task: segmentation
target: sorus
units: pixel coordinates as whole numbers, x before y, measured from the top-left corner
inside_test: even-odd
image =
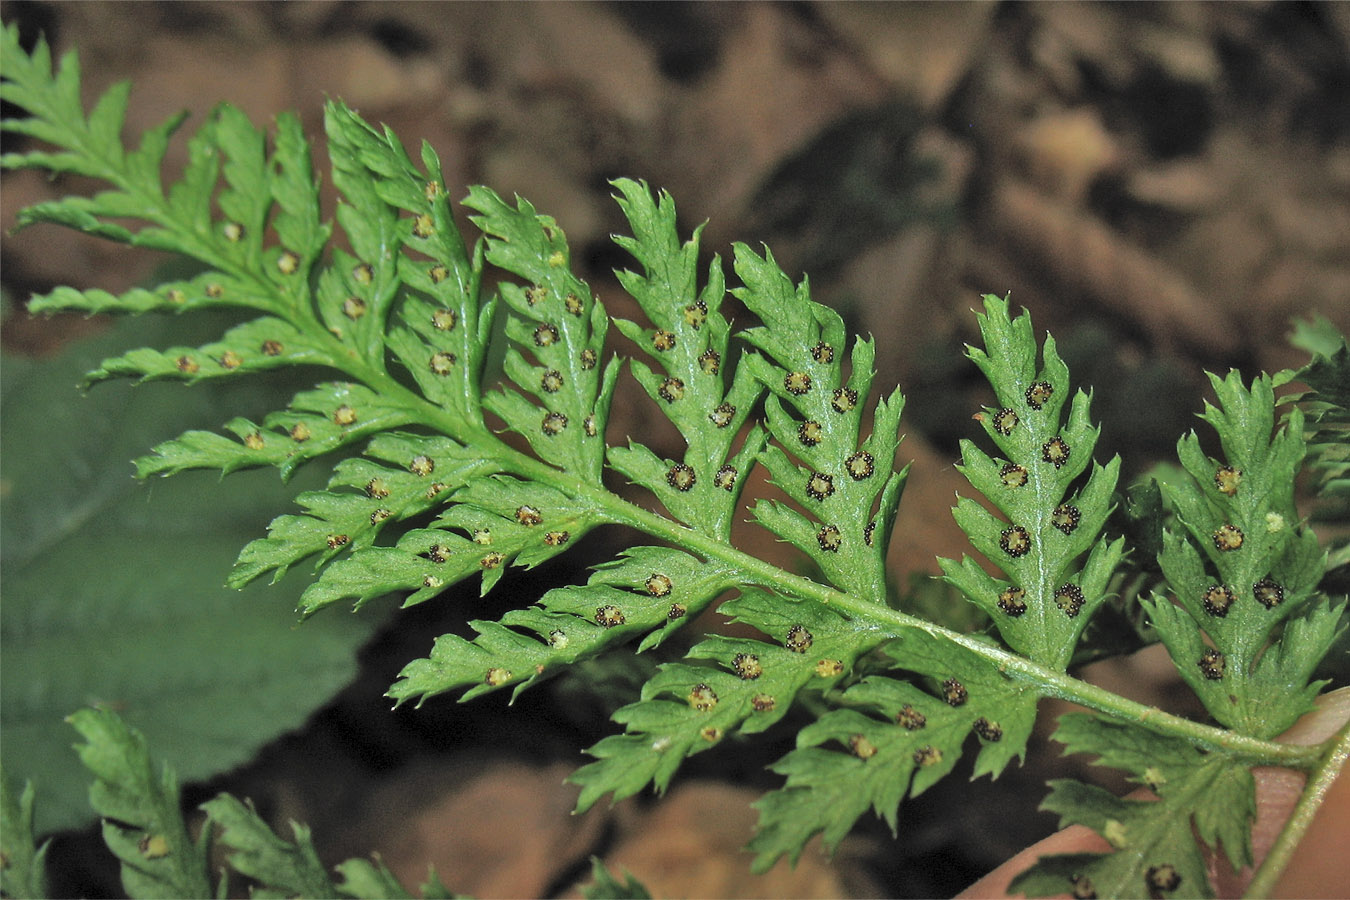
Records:
[[[815,669],[817,677],[827,678],[834,677],[842,674],[844,670],[843,662],[838,659],[829,658],[818,660]]]
[[[553,325],[546,323],[541,323],[534,329],[533,336],[534,343],[539,347],[547,347],[556,343],[559,337],[558,329]]]
[[[1054,599],[1058,607],[1070,618],[1076,617],[1080,612],[1085,600],[1083,592],[1077,584],[1066,583],[1055,591]]]
[[[544,417],[541,424],[541,429],[543,433],[549,436],[555,436],[561,433],[567,426],[568,420],[565,414],[554,411],[550,411]]]
[[[858,399],[858,395],[856,390],[847,387],[843,387],[835,390],[832,396],[831,404],[835,411],[841,414],[849,412],[856,407]]]
[[[851,751],[858,757],[865,760],[875,755],[877,751],[876,746],[862,734],[853,734],[849,739],[849,746]]]
[[[1253,584],[1253,595],[1260,603],[1268,609],[1272,609],[1282,603],[1285,598],[1285,591],[1282,585],[1267,576]]]
[[[699,329],[706,319],[708,313],[708,309],[705,303],[701,300],[693,304],[684,307],[683,312],[684,319],[686,323],[696,330]]]
[[[709,413],[708,418],[719,428],[724,428],[730,425],[736,413],[736,407],[729,403],[722,403]]]
[[[1031,550],[1031,539],[1026,529],[1017,525],[1002,530],[999,543],[1004,552],[1015,558],[1026,555]]]
[[[1206,679],[1211,680],[1220,680],[1224,677],[1226,665],[1226,659],[1223,653],[1213,648],[1207,648],[1203,653],[1197,664]]]
[[[742,680],[753,680],[759,678],[763,671],[758,655],[738,652],[732,659],[732,668]]]
[[[926,716],[922,713],[914,708],[911,704],[904,704],[896,715],[896,722],[907,730],[913,731],[924,728],[926,724]]]
[[[661,398],[669,403],[675,402],[683,398],[685,391],[685,384],[681,379],[674,377],[666,377],[658,389],[658,393]]]
[[[731,492],[734,488],[738,473],[734,466],[728,464],[722,466],[715,475],[714,479],[714,483],[717,487]]]
[[[784,642],[788,649],[798,653],[805,653],[813,643],[813,636],[803,625],[795,624],[789,628]]]
[[[1019,587],[1009,587],[999,594],[997,602],[998,607],[1006,614],[1013,617],[1021,616],[1026,612],[1027,606],[1024,599],[1026,594],[1025,590]]]
[[[1033,410],[1040,410],[1053,394],[1054,388],[1050,383],[1043,381],[1037,381],[1028,387],[1025,393],[1026,402]]]
[[[1232,589],[1225,585],[1215,584],[1207,588],[1202,597],[1202,606],[1208,614],[1218,617],[1223,617],[1227,615],[1236,598]]]
[[[1243,533],[1237,526],[1230,524],[1223,524],[1212,533],[1213,545],[1221,552],[1229,552],[1237,550],[1243,545],[1244,539]]]
[[[810,376],[803,372],[789,372],[784,379],[784,388],[790,393],[796,396],[800,396],[806,394],[810,390],[812,383]]]
[[[834,491],[833,481],[830,475],[814,471],[807,480],[806,491],[809,496],[816,500],[821,501],[832,495]]]
[[[845,459],[845,468],[852,479],[860,481],[869,478],[874,472],[874,457],[868,451],[859,451]]]
[[[1072,533],[1078,527],[1081,517],[1080,510],[1075,506],[1068,504],[1061,504],[1054,509],[1051,518],[1051,522],[1054,527],[1067,535]]]
[[[1070,447],[1058,436],[1042,445],[1042,459],[1046,462],[1052,464],[1057,470],[1067,463],[1070,457]]]
[[[1152,897],[1157,892],[1173,892],[1180,886],[1182,879],[1175,867],[1169,864],[1165,864],[1148,868],[1146,875],[1146,881],[1150,889],[1149,893]]]
[[[1005,436],[1010,434],[1019,422],[1019,418],[1013,409],[1006,407],[997,411],[992,418],[992,424],[995,430],[1000,434]]]
[[[973,731],[981,738],[990,742],[998,742],[1001,738],[1003,733],[1000,725],[987,719],[988,718],[982,716],[977,718],[972,727]]]
[[[1237,493],[1243,474],[1241,470],[1230,466],[1223,466],[1218,469],[1214,476],[1214,483],[1218,491],[1228,496],[1233,496]]]
[[[913,759],[916,765],[923,767],[927,767],[940,763],[942,759],[942,754],[940,750],[930,745],[925,745],[914,752]]]
[[[595,606],[595,625],[611,629],[629,620],[615,604],[605,604],[605,606]]]
[[[292,251],[286,250],[279,255],[276,262],[277,269],[283,274],[288,275],[295,273],[298,269],[300,264],[300,257]]]
[[[823,527],[817,532],[817,542],[821,549],[827,552],[838,552],[842,544],[842,536],[838,527],[831,524]]]
[[[687,698],[689,704],[693,709],[703,712],[711,711],[718,704],[718,697],[715,691],[706,683],[698,683],[691,690]]]

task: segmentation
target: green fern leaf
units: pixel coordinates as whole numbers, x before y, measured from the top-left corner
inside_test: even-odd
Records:
[[[626,734],[607,737],[587,751],[598,760],[579,769],[569,780],[582,786],[577,810],[584,810],[610,791],[615,802],[651,784],[663,792],[683,759],[716,746],[731,733],[759,733],[783,717],[801,690],[828,691],[850,673],[857,659],[885,638],[881,635],[861,629],[844,617],[816,604],[792,602],[764,591],[744,588],[740,597],[724,603],[719,610],[772,636],[778,643],[713,636],[691,648],[688,658],[713,661],[714,665],[666,664],[644,685],[641,700],[618,710],[612,718],[627,728]]]
[[[1010,679],[989,662],[947,641],[916,631],[887,646],[884,652],[901,668],[923,675],[931,681],[933,693],[892,677],[869,675],[846,690],[839,702],[847,708],[830,711],[798,732],[797,748],[773,766],[773,770],[787,777],[787,785],[756,802],[761,814],[757,835],[748,848],[758,854],[753,868],[764,872],[783,854],[795,862],[810,837],[822,832],[826,846],[833,849],[869,807],[897,830],[897,808],[903,797],[917,795],[953,770],[971,733],[978,736],[980,748],[972,777],[987,774],[996,777],[1014,757],[1022,757],[1034,723],[1038,691]]]
[[[677,237],[675,202],[664,191],[654,200],[647,184],[621,178],[612,183],[620,193],[617,197],[635,236],[614,238],[642,267],[643,275],[627,270],[616,273],[625,289],[638,302],[652,327],[621,319],[615,321],[620,331],[659,365],[660,374],[638,359],[629,363],[635,379],[684,437],[688,447],[682,461],[665,460],[636,442],[609,450],[609,464],[635,482],[649,489],[674,517],[725,542],[728,537],[747,474],[764,444],[764,434],[758,426],[751,427],[734,456],[730,450],[763,390],[745,367],[737,368],[728,391],[723,366],[729,367],[730,326],[720,308],[726,290],[719,257],[712,259],[704,288],[698,289],[699,228],[683,245]]]
[[[1283,427],[1275,432],[1273,381],[1264,375],[1247,388],[1235,371],[1225,378],[1211,377],[1220,406],[1208,405],[1202,417],[1217,430],[1226,460],[1208,458],[1193,432],[1178,443],[1178,454],[1190,480],[1163,486],[1183,530],[1167,533],[1159,561],[1177,603],[1156,597],[1142,602],[1183,677],[1218,721],[1244,733],[1262,737],[1278,735],[1309,709],[1325,682],[1308,682],[1316,665],[1335,639],[1344,605],[1321,600],[1316,593],[1326,559],[1313,533],[1300,526],[1293,496],[1293,479],[1305,455],[1302,413],[1294,409]]]
[[[604,308],[593,296],[588,286],[570,272],[566,238],[551,217],[541,216],[522,198],[514,209],[488,189],[474,187],[465,203],[481,214],[471,219],[487,236],[486,260],[530,282],[529,288],[503,284],[500,294],[513,313],[506,322],[506,334],[512,344],[504,360],[505,373],[520,390],[504,387],[489,394],[485,404],[528,440],[537,454],[581,478],[598,483],[605,448],[603,438],[611,396],[620,367],[617,360],[598,366],[609,323]],[[526,398],[533,395],[539,405]]]
[[[276,465],[286,477],[302,463],[369,436],[416,421],[413,412],[405,406],[392,404],[379,394],[362,385],[336,381],[296,395],[286,411],[269,414],[261,426],[247,419],[235,419],[225,426],[238,440],[210,432],[193,430],[153,448],[151,455],[136,460],[137,476],[167,475],[190,469],[218,469],[224,474],[244,468]]]
[[[0,868],[0,892],[9,897],[24,898],[44,898],[48,896],[46,857],[51,841],[44,842],[40,848],[36,844],[34,830],[35,791],[31,782],[26,782],[22,793],[17,795],[4,769],[0,766],[0,859],[4,860]]]
[[[551,487],[504,476],[472,479],[451,498],[455,501],[429,528],[408,531],[394,547],[369,547],[329,566],[301,597],[301,611],[307,615],[342,599],[355,598],[358,604],[396,590],[411,590],[404,607],[429,599],[470,574],[481,573],[483,594],[492,588],[510,563],[531,567],[563,551],[570,540],[585,533],[599,521],[593,510]]]
[[[1109,581],[1123,553],[1124,539],[1110,541],[1100,537],[1109,513],[1120,464],[1117,457],[1104,467],[1094,464],[1086,482],[1073,491],[1071,486],[1088,467],[1099,431],[1089,423],[1089,397],[1081,391],[1075,393],[1066,422],[1060,418],[1069,391],[1068,372],[1049,335],[1044,342],[1041,367],[1029,314],[1012,319],[1006,301],[987,294],[984,313],[978,317],[986,349],[969,348],[968,354],[989,379],[1001,407],[983,411],[978,417],[989,438],[1007,459],[993,459],[968,439],[962,442],[963,474],[1003,515],[1001,519],[970,498],[961,498],[953,514],[980,554],[1008,575],[1007,581],[990,576],[975,559],[939,560],[947,579],[988,614],[1010,648],[1060,670],[1066,666],[1091,615],[1107,597]]]
[[[466,896],[455,893],[446,888],[434,871],[429,872],[427,881],[420,887],[418,895],[413,895],[400,883],[377,856],[374,860],[356,859],[347,860],[335,867],[342,877],[336,888],[340,894],[360,900],[381,900],[420,897],[424,900],[467,900]]]
[[[1207,877],[1207,864],[1196,836],[1215,852],[1221,844],[1235,870],[1251,862],[1250,823],[1256,810],[1253,778],[1247,768],[1223,752],[1204,752],[1184,741],[1157,735],[1124,723],[1112,723],[1092,715],[1070,714],[1062,717],[1055,735],[1069,753],[1090,753],[1099,757],[1098,764],[1123,769],[1157,798],[1118,798],[1103,789],[1070,781],[1056,781],[1042,808],[1061,814],[1060,827],[1078,823],[1092,828],[1114,845],[1115,853],[1048,856],[1014,881],[1010,888],[1034,896],[1095,892],[1103,896],[1213,896]]]
[[[271,522],[268,537],[255,540],[243,549],[228,580],[231,587],[241,587],[271,570],[275,583],[291,565],[313,554],[320,553],[319,567],[338,553],[369,547],[387,523],[399,522],[432,509],[453,486],[462,485],[474,476],[491,472],[495,467],[491,461],[463,459],[463,450],[447,439],[393,433],[378,434],[366,447],[366,455],[390,465],[363,458],[349,458],[338,463],[325,491],[304,493],[296,500],[309,511],[305,516],[284,515]]]
[[[188,833],[181,814],[179,788],[172,770],[166,765],[160,775],[156,776],[143,736],[107,710],[82,709],[68,719],[86,742],[75,747],[84,765],[97,778],[90,792],[90,803],[103,819],[103,839],[121,862],[122,885],[130,896],[140,898],[208,898],[214,896],[208,877],[207,831],[195,842]]]
[[[183,380],[192,383],[203,379],[259,372],[286,366],[306,364],[326,365],[332,362],[324,347],[317,346],[300,331],[285,321],[271,317],[263,317],[232,328],[218,341],[196,348],[178,347],[159,350],[140,348],[104,361],[84,377],[86,385],[117,377],[135,377],[142,381],[165,379]],[[124,305],[119,297],[115,302],[120,307]]]
[[[1311,769],[1317,749],[1284,748],[1265,739],[1306,708],[1320,687],[1309,674],[1335,637],[1342,609],[1315,594],[1325,558],[1295,519],[1289,486],[1303,454],[1297,413],[1272,441],[1273,398],[1232,380],[1215,382],[1223,410],[1210,409],[1233,472],[1261,469],[1240,493],[1189,438],[1179,449],[1195,484],[1168,489],[1180,528],[1161,542],[1163,569],[1178,599],[1146,603],[1155,627],[1212,713],[1235,732],[1185,721],[1078,681],[1065,672],[1086,624],[1108,597],[1125,540],[1103,538],[1121,463],[1092,461],[1098,433],[1050,338],[1038,347],[1028,316],[1011,317],[1006,301],[987,296],[979,320],[985,347],[968,351],[993,386],[998,405],[978,415],[998,457],[963,441],[963,473],[995,510],[963,498],[954,516],[985,560],[942,561],[946,578],[988,617],[1001,639],[961,634],[888,606],[885,556],[908,469],[897,462],[902,395],[897,390],[869,405],[875,342],[848,339],[842,319],[784,273],[770,252],[735,246],[736,295],[761,323],[732,337],[720,259],[699,280],[700,230],[682,240],[672,198],[633,180],[612,182],[633,236],[616,238],[637,265],[617,275],[647,319],[615,325],[640,352],[628,369],[687,444],[677,460],[635,441],[607,449],[605,433],[622,360],[602,360],[610,318],[572,266],[567,238],[552,218],[477,186],[465,201],[482,236],[471,252],[455,225],[438,156],[425,144],[416,161],[388,128],[376,129],[339,101],[327,104],[324,118],[343,247],[330,247],[307,143],[294,116],[279,118],[271,141],[232,106],[220,106],[188,142],[187,172],[165,191],[159,170],[178,117],[149,132],[134,152],[119,143],[127,89],[111,89],[84,116],[74,58],[54,74],[45,44],[28,56],[7,27],[3,95],[31,113],[5,129],[46,140],[56,151],[5,155],[3,164],[82,172],[109,182],[106,193],[42,204],[19,216],[189,256],[201,274],[125,295],[55,290],[35,308],[139,312],[232,306],[263,313],[208,344],[125,352],[89,375],[194,381],[305,363],[337,372],[258,423],[240,416],[218,433],[189,431],[137,462],[140,475],[275,465],[284,477],[315,457],[345,449],[324,490],[308,492],[240,555],[230,582],[238,586],[313,558],[317,575],[299,602],[302,614],[395,592],[414,605],[477,573],[487,592],[509,565],[534,567],[601,523],[631,526],[662,546],[642,546],[495,622],[472,621],[473,636],[444,635],[389,691],[402,704],[457,690],[465,699],[510,686],[513,692],[628,641],[649,650],[733,590],[722,611],[759,634],[711,635],[654,673],[574,779],[581,807],[668,785],[685,758],[780,723],[792,704],[808,697],[818,715],[775,769],[787,783],[762,801],[757,867],[797,855],[817,832],[833,847],[868,808],[896,827],[898,804],[953,770],[965,745],[977,746],[973,772],[995,776],[1024,753],[1040,695],[1074,699],[1113,719],[1137,722],[1191,753],[1159,782],[1160,802],[1144,807],[1080,786],[1058,785],[1048,804],[1127,848],[1116,856],[1073,860],[1074,872],[1116,891],[1199,885],[1193,846],[1171,848],[1192,825],[1205,843],[1230,842],[1246,822],[1243,764],[1281,760]],[[276,870],[278,891],[407,896],[381,864],[348,862],[336,887],[314,863],[305,832],[282,842],[233,800],[220,802],[249,868]],[[759,462],[787,499],[756,502],[756,521],[812,559],[820,579],[796,575],[740,551],[728,539],[749,472]],[[1135,765],[1121,738],[1069,723],[1066,740],[1118,765]],[[634,505],[603,485],[604,465],[648,491],[664,511]],[[1209,580],[1236,596],[1249,585],[1254,601],[1228,615],[1205,608]],[[489,359],[501,359],[502,383],[482,390]],[[490,266],[513,278],[482,294]],[[434,878],[423,893],[448,894]]]
[[[410,662],[388,694],[401,703],[416,698],[419,703],[436,694],[468,686],[462,699],[511,685],[517,693],[562,665],[578,662],[643,634],[642,649],[656,645],[698,613],[735,582],[731,571],[674,549],[638,547],[627,550],[620,559],[598,568],[585,586],[560,587],[545,594],[537,607],[510,612],[499,622],[470,622],[479,636],[471,641],[450,634],[438,638],[429,658]],[[477,563],[486,547],[472,544],[471,563]]]
[[[591,883],[582,887],[582,896],[588,900],[651,900],[651,895],[644,885],[631,874],[625,871],[625,879],[622,883],[609,871],[599,857],[592,857]]]
[[[264,888],[251,890],[251,896],[259,898],[316,897],[331,897],[335,895],[333,884],[311,841],[309,828],[292,822],[295,840],[291,842],[278,837],[252,807],[227,794],[220,794],[200,806],[220,829],[219,842],[227,847],[229,863],[234,870],[261,883]]]
[[[762,257],[744,245],[735,246],[735,268],[745,286],[733,291],[765,324],[745,331],[744,339],[767,354],[748,354],[741,362],[768,390],[764,411],[775,442],[759,456],[775,483],[809,514],[775,501],[758,501],[753,512],[760,523],[811,557],[832,583],[857,596],[883,603],[887,595],[884,557],[906,473],[893,471],[903,399],[898,389],[877,403],[869,437],[860,439],[863,410],[873,376],[874,341],[859,339],[853,343],[850,376],[843,377],[844,325],[836,311],[810,300],[807,281],[794,287],[767,250]]]

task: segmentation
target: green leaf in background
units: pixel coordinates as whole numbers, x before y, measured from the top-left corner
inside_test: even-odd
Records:
[[[581,888],[582,894],[587,900],[650,900],[651,895],[644,885],[628,872],[624,872],[625,880],[621,882],[609,871],[599,857],[592,857],[592,883]]]
[[[5,411],[0,433],[0,536],[5,602],[0,631],[5,653],[0,658],[0,754],[11,777],[34,780],[43,799],[36,812],[38,834],[88,821],[87,779],[78,766],[63,718],[84,705],[99,704],[118,709],[192,781],[246,762],[260,746],[301,721],[355,675],[355,651],[371,632],[375,617],[337,616],[294,629],[299,582],[237,593],[223,588],[239,545],[263,534],[268,519],[286,500],[275,472],[237,473],[224,483],[204,472],[138,485],[131,462],[152,438],[223,421],[222,410],[266,411],[286,396],[286,385],[241,381],[195,387],[104,385],[82,398],[72,390],[84,372],[128,342],[187,343],[222,330],[224,318],[208,314],[202,322],[138,320],[42,361],[6,356],[0,388]],[[318,485],[303,473],[294,480],[296,489]]]
[[[294,843],[279,837],[258,815],[251,804],[246,804],[231,795],[222,793],[201,806],[220,829],[220,842],[230,848],[229,857],[230,865],[238,872],[277,890],[251,891],[251,896],[257,900],[267,897],[326,897],[334,895],[334,888],[310,838],[310,829],[293,821]]]
[[[30,781],[25,784],[22,794],[17,794],[8,777],[0,766],[0,893],[8,897],[46,897],[48,893],[45,866],[45,858],[49,843],[45,843],[39,848],[34,840],[33,823],[35,792]]]
[[[81,762],[96,778],[88,793],[89,803],[103,820],[103,839],[121,862],[122,885],[129,896],[137,898],[174,898],[211,897],[208,854],[209,829],[196,841],[188,833],[181,809],[179,782],[172,768],[166,765],[157,774],[143,735],[108,710],[82,709],[68,719],[86,741],[76,747]]]

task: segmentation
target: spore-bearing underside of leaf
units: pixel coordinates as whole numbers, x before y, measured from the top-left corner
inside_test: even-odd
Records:
[[[302,615],[395,593],[412,606],[475,576],[486,594],[510,567],[536,567],[601,525],[623,525],[645,536],[585,580],[548,591],[534,603],[437,639],[427,657],[409,662],[388,694],[400,704],[526,688],[572,665],[628,645],[648,652],[714,607],[738,627],[694,641],[682,660],[663,662],[574,776],[581,808],[669,785],[686,758],[777,726],[803,697],[818,714],[772,769],[786,781],[759,802],[756,868],[797,857],[816,833],[832,849],[869,809],[897,830],[900,801],[928,789],[970,751],[975,775],[995,776],[1026,752],[1040,697],[1070,698],[1095,711],[1064,718],[1057,739],[1148,785],[1158,800],[1124,800],[1074,782],[1056,783],[1045,806],[1104,835],[1117,853],[1044,860],[1018,883],[1025,891],[1124,894],[1205,893],[1202,848],[1222,846],[1235,867],[1250,862],[1251,765],[1285,759],[1310,768],[1313,753],[1280,755],[1269,741],[1307,710],[1325,683],[1312,674],[1338,633],[1345,608],[1318,591],[1327,560],[1294,508],[1292,482],[1305,454],[1303,418],[1296,410],[1277,430],[1271,379],[1212,378],[1220,406],[1205,410],[1226,455],[1210,459],[1192,434],[1177,447],[1189,480],[1164,487],[1172,512],[1159,558],[1166,586],[1140,603],[1184,678],[1222,728],[1185,721],[1085,684],[1066,672],[1090,622],[1119,588],[1127,541],[1107,531],[1122,464],[1096,461],[1089,393],[1074,389],[1051,336],[1038,344],[1030,318],[990,294],[977,315],[984,346],[967,350],[996,398],[976,416],[994,453],[963,440],[961,471],[987,503],[963,496],[953,512],[977,555],[940,561],[946,580],[989,618],[987,634],[963,635],[890,606],[885,561],[909,467],[899,457],[900,390],[870,400],[876,342],[847,334],[843,319],[780,269],[770,250],[734,245],[731,289],[720,257],[700,263],[701,226],[682,239],[672,197],[629,178],[611,182],[632,236],[614,237],[634,264],[615,274],[646,320],[614,319],[574,267],[564,229],[525,200],[473,186],[464,202],[478,240],[462,237],[436,152],[425,143],[414,158],[390,129],[373,127],[338,99],[325,106],[325,133],[338,200],[333,222],[322,221],[309,144],[294,115],[278,117],[271,138],[225,104],[189,139],[186,172],[165,188],[159,170],[179,116],[150,131],[134,151],[120,143],[128,89],[113,88],[85,115],[74,56],[54,71],[45,43],[27,55],[6,27],[2,97],[29,113],[3,126],[56,148],[3,155],[3,166],[85,174],[111,184],[104,193],[43,203],[20,214],[20,226],[49,223],[190,258],[198,275],[120,294],[59,288],[30,302],[30,310],[141,314],[226,306],[254,315],[201,347],[139,348],[106,360],[86,379],[220,379],[299,365],[322,371],[321,380],[257,422],[242,417],[162,443],[136,462],[138,476],[275,466],[282,477],[340,451],[325,489],[306,492],[240,553],[228,583],[237,587],[313,560],[314,578],[299,602]],[[394,890],[387,870],[345,864],[334,886],[298,825],[294,843],[275,837],[246,806],[224,795],[206,806],[236,853],[234,866],[296,894]],[[136,787],[159,805],[115,815],[107,839],[124,861],[147,856],[136,842],[181,832],[168,777],[157,787],[145,762]],[[729,539],[756,465],[779,493],[747,504],[755,522],[808,557],[820,578],[791,573],[739,550]],[[675,456],[611,433],[610,406],[618,390],[643,393],[685,441]],[[85,738],[141,750],[112,720],[90,715],[76,721]],[[205,871],[155,866],[152,881],[198,892]],[[603,486],[606,475],[643,489],[649,504],[634,504]],[[731,295],[759,321],[736,331],[723,308]],[[166,844],[165,855],[203,862],[202,849]]]

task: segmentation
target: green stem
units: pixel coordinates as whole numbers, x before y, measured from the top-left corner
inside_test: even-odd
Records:
[[[1312,748],[1316,750],[1327,748],[1309,772],[1307,782],[1296,805],[1266,857],[1242,896],[1246,897],[1265,897],[1271,894],[1326,798],[1328,792],[1350,758],[1350,723],[1346,723],[1332,740]]]

